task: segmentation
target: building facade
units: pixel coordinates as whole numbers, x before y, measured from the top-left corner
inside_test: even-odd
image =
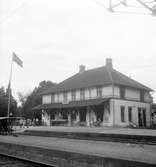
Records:
[[[106,60],[106,65],[102,67],[89,70],[85,70],[85,66],[80,66],[79,72],[73,76],[58,84],[52,88],[44,92],[42,96],[42,105],[37,106],[32,109],[35,110],[42,110],[42,121],[44,125],[48,125],[65,124],[69,126],[116,126],[125,127],[133,124],[140,127],[145,127],[150,126],[151,120],[151,108],[152,98],[150,94],[151,89],[115,70],[112,65],[112,61],[110,58]]]
[[[151,109],[152,107],[152,127],[156,128],[156,103],[153,103]]]

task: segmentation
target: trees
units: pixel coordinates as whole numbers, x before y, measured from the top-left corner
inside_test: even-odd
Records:
[[[3,116],[7,116],[7,108],[8,98],[6,97],[6,93],[4,87],[1,87],[0,90],[0,116],[2,117]]]
[[[26,118],[27,119],[31,119],[32,121],[37,119],[40,120],[41,120],[41,111],[32,111],[32,108],[38,105],[42,104],[42,98],[41,93],[46,90],[50,88],[56,84],[50,81],[41,81],[38,86],[39,87],[35,87],[34,89],[31,93],[24,95],[22,93],[18,93],[19,99],[21,103],[21,116]]]
[[[38,118],[36,119],[41,120],[41,112],[37,111],[32,111],[32,108],[40,104],[42,104],[42,98],[41,93],[46,90],[49,89],[55,85],[56,84],[50,81],[41,81],[38,86],[34,88],[34,90],[30,93],[23,95],[22,93],[18,93],[19,100],[21,104],[22,105],[17,108],[17,103],[11,93],[10,114],[11,112],[12,116],[19,116],[23,117],[27,119],[31,119],[32,120]],[[8,104],[8,89],[5,90],[4,86],[0,87],[0,117],[5,116],[7,116]]]
[[[7,116],[8,104],[8,89],[4,90],[6,89],[2,86],[1,88],[0,86],[0,117]],[[17,116],[17,103],[13,96],[12,95],[11,93],[11,98],[10,103],[11,101],[10,106],[10,112],[12,115],[13,116]]]

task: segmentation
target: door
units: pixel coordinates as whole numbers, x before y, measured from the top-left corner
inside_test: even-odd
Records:
[[[143,118],[143,126],[146,127],[146,109],[144,109],[142,110]]]
[[[86,122],[86,109],[84,108],[79,111],[80,113],[80,122]]]
[[[138,108],[138,123],[139,127],[146,127],[146,109],[144,108]]]
[[[138,108],[138,123],[139,127],[142,127],[143,125],[142,113],[141,108]]]

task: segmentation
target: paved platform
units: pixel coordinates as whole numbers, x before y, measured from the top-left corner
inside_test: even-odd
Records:
[[[19,135],[19,137],[7,136],[0,136],[0,142],[3,143],[8,143],[22,145],[26,146],[30,146],[49,149],[54,150],[60,150],[70,152],[74,152],[82,154],[99,156],[102,157],[108,157],[117,159],[121,159],[133,161],[142,162],[150,164],[156,164],[156,146],[146,145],[129,144],[119,143],[108,142],[98,141],[91,141],[83,140],[69,139],[61,138],[47,137],[31,136],[27,136]]]
[[[38,127],[31,127],[23,129],[22,131],[28,130],[35,131],[41,131],[56,132],[54,131],[63,132],[80,132],[95,133],[112,134],[118,134],[131,135],[135,135],[152,136],[156,136],[156,128],[155,130],[147,129],[137,129],[123,128],[119,128],[103,127],[73,127],[57,126],[40,126]]]

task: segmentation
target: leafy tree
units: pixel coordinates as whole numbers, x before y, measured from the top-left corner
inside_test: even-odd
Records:
[[[3,116],[7,116],[7,108],[8,98],[6,97],[6,93],[4,87],[1,87],[0,90],[0,116],[2,117]]]
[[[8,104],[8,89],[4,90],[6,89],[2,86],[0,89],[0,117],[7,116]],[[11,93],[10,104],[10,113],[12,113],[12,116],[17,116],[17,103],[13,96],[12,95]]]
[[[31,119],[32,121],[36,119],[41,120],[41,111],[32,111],[32,108],[38,105],[42,104],[42,95],[41,97],[42,92],[50,88],[56,84],[50,81],[43,81],[39,83],[38,87],[35,87],[33,91],[31,93],[24,95],[22,93],[18,93],[19,99],[21,103],[21,111],[22,115],[21,116],[25,117],[27,119]]]

